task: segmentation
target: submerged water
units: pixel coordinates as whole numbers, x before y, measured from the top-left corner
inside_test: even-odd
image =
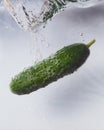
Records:
[[[0,130],[59,130],[57,129],[64,130],[99,130],[97,129],[104,130],[104,124],[103,120],[104,114],[104,67],[104,60],[102,57],[104,54],[104,43],[103,45],[104,37],[104,3],[100,6],[96,6],[89,8],[81,9],[83,8],[71,8],[61,13],[52,19],[52,21],[48,23],[45,29],[42,29],[35,34],[39,38],[33,41],[30,35],[30,32],[21,30],[16,24],[15,21],[9,14],[5,9],[2,13],[2,9],[0,7],[0,78],[1,76],[0,83]],[[41,89],[29,95],[23,96],[18,96],[11,93],[9,88],[9,84],[13,76],[24,69],[24,68],[32,65],[36,58],[35,51],[38,46],[41,53],[43,57],[48,56],[64,46],[66,46],[75,42],[81,42],[88,43],[92,38],[96,38],[96,43],[90,48],[91,52],[89,57],[85,64],[76,72],[72,75],[71,75],[51,84],[44,89]],[[42,36],[45,32],[47,40],[50,44],[48,48],[46,48],[46,41],[37,41],[41,38],[39,33],[43,31]],[[74,3],[70,6],[74,5],[78,6],[82,4]],[[27,18],[26,21],[23,21],[23,25],[27,25]],[[22,15],[20,18],[18,13],[18,18],[23,20]],[[9,29],[4,28],[5,25],[9,27]],[[28,29],[28,25],[24,27]],[[85,5],[86,1],[82,3]]]

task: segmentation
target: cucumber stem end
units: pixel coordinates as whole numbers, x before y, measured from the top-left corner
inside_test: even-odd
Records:
[[[90,46],[96,42],[96,40],[94,38],[93,40],[89,42],[86,46],[89,48]]]

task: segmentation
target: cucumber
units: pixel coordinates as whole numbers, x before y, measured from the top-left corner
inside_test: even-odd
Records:
[[[89,47],[96,41],[94,40],[93,40],[86,45],[82,43],[76,43],[65,47],[58,51],[53,55],[46,59],[26,69],[22,72],[21,72],[13,78],[10,84],[10,88],[12,92],[19,95],[28,94],[39,89],[44,87],[50,83],[59,79],[66,75],[73,73],[76,70],[85,62],[90,53]]]

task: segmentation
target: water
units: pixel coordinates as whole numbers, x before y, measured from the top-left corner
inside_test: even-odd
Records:
[[[47,40],[50,44],[48,48],[46,48],[46,41],[42,43],[41,41],[33,41],[30,35],[30,31],[25,31],[21,29],[16,25],[15,20],[11,17],[7,11],[0,13],[0,78],[1,76],[0,83],[0,130],[59,130],[104,130],[104,124],[103,120],[104,114],[104,60],[102,56],[104,55],[104,43],[103,45],[104,37],[104,4],[101,5],[83,9],[81,8],[71,8],[59,14],[46,24],[46,28],[40,30],[47,34],[46,35]],[[40,47],[40,51],[42,54],[43,58],[52,54],[64,46],[66,46],[75,42],[81,42],[84,40],[85,43],[89,42],[92,38],[96,38],[96,43],[91,48],[91,52],[90,56],[86,62],[78,71],[71,75],[51,84],[45,88],[35,92],[30,95],[24,96],[18,96],[11,93],[9,88],[9,84],[13,76],[23,70],[24,68],[32,65],[35,59],[34,48]],[[9,27],[11,27],[15,30],[9,29],[4,29],[4,22]],[[83,7],[83,5],[74,3],[70,6],[78,6]],[[35,35],[39,36],[37,40],[41,39],[40,35],[37,34],[41,32],[38,31]],[[32,49],[32,54],[29,53]],[[86,1],[82,3],[85,5]],[[23,24],[26,25],[26,23]]]
[[[61,10],[63,10],[63,8],[68,7],[74,6],[81,7],[88,7],[92,6],[101,2],[104,2],[104,0],[30,0],[32,1],[28,0],[4,0],[5,3],[7,7],[9,12],[13,17],[20,27],[21,27],[25,30],[32,30],[32,31],[40,29],[38,28],[40,27],[44,27],[44,26],[49,19],[51,18]]]

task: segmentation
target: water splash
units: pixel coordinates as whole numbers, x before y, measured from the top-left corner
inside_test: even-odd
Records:
[[[58,12],[64,8],[73,6],[82,7],[89,7],[99,3],[100,2],[104,2],[104,0],[30,0],[4,0],[9,12],[13,17],[15,20],[20,26],[22,28],[25,30],[29,30],[34,31],[39,30],[39,28],[44,27],[47,21],[54,16]]]

